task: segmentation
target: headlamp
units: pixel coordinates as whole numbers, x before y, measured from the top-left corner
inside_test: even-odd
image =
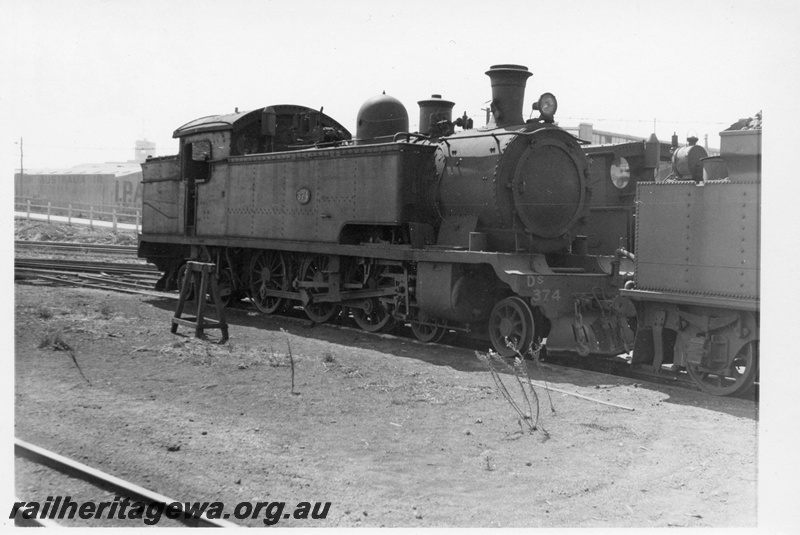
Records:
[[[541,116],[548,121],[552,121],[557,109],[557,101],[555,96],[551,93],[543,93],[538,100],[533,106],[534,109],[540,111]]]

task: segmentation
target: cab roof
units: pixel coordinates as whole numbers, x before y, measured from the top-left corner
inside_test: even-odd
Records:
[[[319,111],[305,106],[285,104],[270,106],[249,111],[238,112],[227,114],[206,116],[189,122],[174,131],[173,138],[178,138],[192,134],[211,131],[237,130],[260,119],[262,113],[271,111],[278,115],[289,115],[311,113],[319,113]],[[349,135],[348,131],[342,125],[322,112],[322,123],[326,126],[336,127]]]

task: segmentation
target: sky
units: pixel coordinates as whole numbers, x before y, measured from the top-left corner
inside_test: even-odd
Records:
[[[589,121],[597,129],[669,140],[674,132],[683,141],[691,130],[718,148],[718,133],[741,117],[750,117],[770,104],[766,83],[797,57],[798,41],[793,24],[799,11],[791,1],[718,0],[689,2],[601,1],[346,1],[301,1],[5,0],[2,28],[2,142],[3,168],[8,174],[19,168],[20,151],[26,169],[131,160],[136,139],[155,141],[158,156],[178,152],[172,132],[186,122],[204,116],[290,103],[323,109],[354,133],[357,110],[365,100],[384,91],[402,101],[408,111],[412,131],[418,124],[418,101],[436,93],[455,103],[454,116],[467,112],[481,126],[492,91],[485,70],[497,63],[525,64],[533,73],[526,90],[525,117],[541,92],[554,92],[560,104],[556,118],[563,127]]]
[[[668,140],[675,132],[683,141],[691,130],[719,148],[719,132],[740,118],[764,112],[763,250],[762,273],[762,340],[778,340],[780,351],[762,341],[762,354],[797,355],[796,342],[787,338],[794,315],[780,311],[800,287],[784,274],[786,254],[796,254],[798,179],[788,170],[796,151],[790,131],[798,106],[790,100],[800,85],[800,8],[795,0],[676,0],[665,2],[624,0],[407,0],[401,1],[271,0],[0,0],[0,171],[10,179],[20,166],[20,152],[26,169],[71,167],[77,164],[132,160],[135,140],[155,141],[158,156],[178,153],[172,131],[198,117],[281,104],[299,104],[324,111],[353,132],[361,103],[384,91],[405,104],[413,131],[418,123],[418,101],[436,93],[455,103],[454,117],[466,112],[481,126],[491,91],[486,71],[492,64],[525,64],[533,74],[526,86],[525,117],[540,94],[549,91],[558,97],[557,121],[564,127],[588,121],[597,129]],[[759,504],[762,522],[781,507],[797,505],[766,499]],[[12,180],[0,181],[0,193],[10,204]],[[779,426],[765,417],[758,425],[773,431]],[[7,239],[14,221],[4,220]],[[772,390],[761,393],[768,407]]]

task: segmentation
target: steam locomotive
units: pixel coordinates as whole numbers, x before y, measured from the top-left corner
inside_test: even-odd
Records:
[[[555,124],[556,97],[545,92],[532,107],[540,116],[523,120],[524,91],[530,72],[525,66],[505,64],[487,70],[492,89],[491,114],[486,127],[475,128],[466,114],[453,120],[454,103],[436,95],[420,101],[419,132],[409,132],[408,114],[402,103],[385,93],[367,100],[358,111],[356,137],[322,110],[296,105],[274,105],[252,111],[199,118],[178,128],[179,155],[147,159],[143,167],[143,218],[138,253],[163,271],[160,288],[176,288],[188,260],[213,261],[225,301],[248,297],[263,314],[272,314],[290,307],[301,307],[315,323],[346,313],[365,331],[384,333],[399,323],[408,325],[420,341],[436,341],[449,331],[487,340],[497,352],[508,357],[544,344],[549,351],[612,356],[627,352],[634,346],[638,302],[619,290],[632,281],[637,183],[650,179],[670,150],[656,140],[609,147],[589,147]],[[623,157],[628,164],[626,181],[612,181],[610,168]]]
[[[683,369],[703,391],[716,395],[729,395],[746,390],[757,380],[759,367],[760,298],[759,294],[760,252],[761,119],[759,114],[743,130],[736,124],[721,133],[720,157],[711,157],[690,138],[688,145],[673,150],[673,176],[661,182],[639,182],[637,189],[637,211],[635,279],[628,282],[621,295],[633,301],[637,311],[638,326],[632,360],[633,366],[657,373],[679,373]]]

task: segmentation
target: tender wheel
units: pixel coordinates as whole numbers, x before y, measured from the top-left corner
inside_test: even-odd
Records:
[[[687,371],[692,379],[704,392],[714,395],[721,396],[730,395],[747,390],[754,384],[758,371],[758,341],[751,341],[743,346],[734,359],[730,367],[717,373],[702,371],[687,362]]]
[[[252,256],[249,269],[250,279],[250,296],[257,309],[266,314],[272,314],[280,310],[284,306],[286,299],[268,295],[267,290],[287,291],[289,287],[288,267],[287,262],[283,253],[274,251],[262,251]]]
[[[515,356],[518,352],[523,355],[527,353],[534,338],[534,328],[533,315],[530,309],[524,301],[518,297],[509,297],[497,302],[491,313],[488,326],[490,339],[496,352],[505,358]],[[513,342],[517,350],[508,347],[506,341]]]
[[[360,328],[368,332],[388,332],[396,325],[390,310],[384,301],[376,297],[367,299],[363,301],[364,308],[351,308],[354,319]],[[347,282],[357,289],[368,289],[373,290],[379,288],[379,277],[368,275],[367,266],[362,264],[353,263],[348,271]]]
[[[418,340],[424,343],[439,342],[448,330],[436,320],[430,317],[427,313],[420,311],[417,316],[417,320],[422,323],[411,323],[411,328],[413,333]]]
[[[309,298],[309,301],[305,303],[303,307],[307,317],[316,323],[323,323],[329,321],[339,310],[337,303],[327,302],[315,302],[313,297],[323,295],[328,291],[326,286],[325,273],[327,269],[329,261],[327,256],[321,255],[306,258],[300,270],[299,281],[305,283],[311,283],[310,285],[302,287]]]

